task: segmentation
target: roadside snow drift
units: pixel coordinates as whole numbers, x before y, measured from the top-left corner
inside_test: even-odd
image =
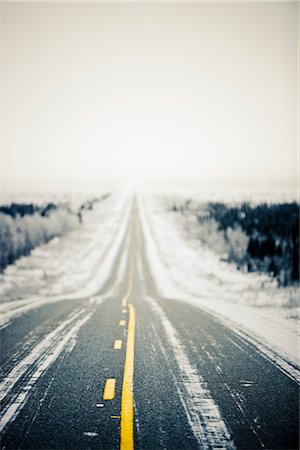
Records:
[[[184,232],[182,225],[165,207],[156,197],[147,195],[139,195],[139,208],[151,271],[161,296],[171,299],[181,300],[208,311],[216,316],[237,332],[242,333],[245,338],[250,340],[282,368],[295,378],[300,379],[299,374],[297,323],[293,315],[289,315],[289,290],[277,288],[276,283],[266,276],[239,272],[233,265],[220,261],[219,256],[203,246],[195,239],[189,238]],[[292,305],[297,300],[293,297]],[[299,294],[292,291],[293,296]]]

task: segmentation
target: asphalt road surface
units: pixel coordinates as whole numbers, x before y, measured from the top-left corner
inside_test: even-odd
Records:
[[[144,243],[138,209],[134,203],[125,238],[108,281],[99,295],[88,299],[66,300],[41,306],[18,317],[1,330],[1,371],[0,388],[2,416],[0,423],[2,449],[12,449],[204,449],[227,448],[260,449],[298,448],[298,404],[299,392],[297,383],[252,345],[206,313],[182,302],[160,298],[151,276]],[[122,263],[125,268],[122,279],[118,281]]]

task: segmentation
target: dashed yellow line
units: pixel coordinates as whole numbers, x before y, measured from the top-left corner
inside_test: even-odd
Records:
[[[125,320],[120,320],[119,322],[119,326],[123,326],[121,327],[125,326],[126,322]]]
[[[118,350],[122,348],[122,340],[115,340],[114,345],[114,349]]]
[[[134,364],[134,350],[135,328],[135,313],[133,305],[129,303],[129,316],[127,338],[125,362],[122,391],[121,408],[121,431],[120,450],[134,450],[134,420],[133,397],[133,386]]]
[[[115,391],[116,379],[112,378],[111,379],[107,379],[105,385],[103,397],[103,400],[112,400],[115,396]]]
[[[132,289],[132,261],[131,261],[129,270],[128,281],[128,288],[126,293],[122,301],[122,306],[125,307],[127,306],[130,295],[131,297]]]

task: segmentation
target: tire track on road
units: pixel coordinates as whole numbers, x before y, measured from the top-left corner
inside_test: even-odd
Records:
[[[172,349],[179,369],[182,375],[180,380],[174,376],[175,384],[186,413],[189,422],[195,437],[199,443],[199,447],[204,450],[220,448],[227,449],[235,449],[235,445],[225,424],[218,409],[205,383],[198,373],[196,368],[192,366],[187,356],[184,348],[179,339],[176,331],[162,309],[152,297],[144,296],[145,299],[150,306],[152,310],[160,320]],[[166,354],[165,347],[162,346],[163,353]]]

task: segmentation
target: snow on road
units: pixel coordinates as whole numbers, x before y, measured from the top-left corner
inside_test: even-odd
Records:
[[[218,256],[202,246],[196,239],[189,238],[184,228],[184,224],[176,214],[167,211],[166,205],[153,196],[138,195],[139,207],[151,270],[162,296],[185,301],[198,307],[203,308],[218,316],[237,332],[244,334],[248,340],[252,340],[286,371],[286,362],[290,362],[295,366],[299,366],[297,330],[297,310],[294,297],[290,302],[288,289],[280,289],[266,276],[243,273],[236,270],[235,266],[221,261]],[[125,235],[132,201],[128,191],[118,191],[95,206],[94,210],[85,213],[83,226],[61,238],[57,238],[33,251],[29,256],[22,258],[15,264],[8,267],[0,277],[0,325],[6,325],[11,319],[43,303],[66,299],[90,297],[97,294],[109,276]],[[120,263],[118,279],[121,280],[125,269],[128,246],[127,241]]]
[[[201,246],[200,242],[190,238],[185,234],[183,225],[174,214],[166,210],[166,205],[153,195],[139,195],[139,206],[148,256],[152,273],[162,296],[167,298],[181,300],[208,311],[224,321],[237,332],[242,333],[246,339],[250,340],[274,361],[284,371],[299,379],[299,365],[297,325],[297,321],[287,314],[289,305],[288,290],[278,289],[273,281],[269,277],[251,273],[243,273],[237,270],[235,266],[221,261],[219,257],[208,249]]]
[[[31,390],[38,380],[69,344],[71,350],[74,346],[76,341],[76,337],[80,329],[92,316],[92,309],[93,303],[75,311],[65,320],[60,323],[53,331],[49,333],[20,361],[15,366],[0,384],[0,400],[8,399],[5,405],[0,421],[0,432],[2,432],[7,425],[15,419],[27,401]],[[10,395],[15,386],[22,378],[22,382],[17,391],[19,395]]]
[[[218,407],[215,403],[207,387],[207,383],[201,378],[196,369],[190,362],[183,345],[180,341],[178,334],[162,309],[152,297],[144,296],[145,300],[149,303],[153,311],[159,318],[174,353],[174,358],[182,375],[179,382],[174,376],[174,382],[195,437],[199,444],[199,448],[204,450],[213,448],[232,449],[236,449],[225,423],[222,418]],[[161,347],[162,352],[165,352],[165,348]]]

